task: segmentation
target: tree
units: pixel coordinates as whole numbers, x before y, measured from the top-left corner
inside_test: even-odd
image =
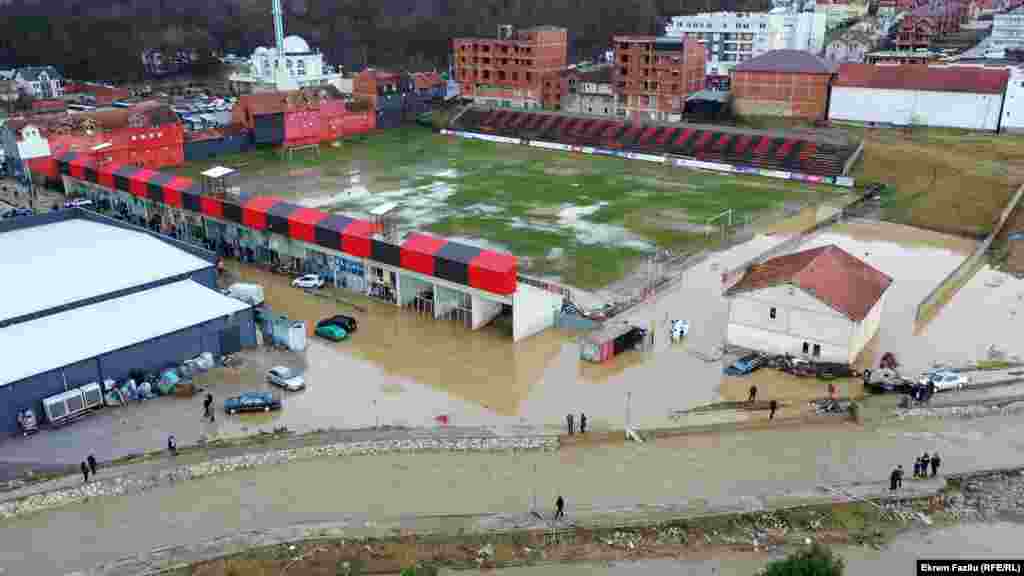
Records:
[[[845,569],[845,563],[842,557],[836,554],[826,546],[816,543],[810,546],[793,553],[785,559],[773,561],[761,572],[761,576],[842,576]]]

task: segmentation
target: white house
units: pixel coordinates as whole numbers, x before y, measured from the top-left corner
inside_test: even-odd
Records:
[[[829,245],[771,259],[748,269],[742,277],[724,292],[729,302],[729,320],[726,339],[729,345],[776,354],[804,355],[824,361],[852,363],[878,330],[886,292],[892,282],[891,278],[834,245]]]
[[[295,34],[283,38],[283,54],[286,78],[282,79],[290,85],[299,87],[322,86],[330,84],[340,87],[344,76],[337,70],[324,63],[323,55],[318,51],[313,51],[303,38]],[[239,86],[243,92],[283,89],[275,77],[275,69],[278,64],[278,55],[276,49],[261,46],[256,48],[249,60],[248,66],[241,71],[231,75],[229,80]]]
[[[43,66],[39,67],[26,67],[15,70],[14,78],[19,90],[39,99],[47,99],[58,98],[64,95],[64,80],[58,71],[52,66]]]

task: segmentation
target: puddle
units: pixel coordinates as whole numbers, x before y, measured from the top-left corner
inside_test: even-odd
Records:
[[[341,192],[333,195],[298,199],[295,203],[302,206],[312,208],[319,208],[341,203],[355,201],[370,196],[370,191],[364,186],[352,186]]]
[[[575,206],[571,205],[563,206],[558,212],[558,219],[560,224],[565,225],[573,225],[579,222],[580,218],[592,215],[597,212],[602,208],[608,205],[607,201],[598,204],[587,206]]]

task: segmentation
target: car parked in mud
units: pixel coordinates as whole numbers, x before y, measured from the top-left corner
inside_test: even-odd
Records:
[[[919,386],[925,386],[934,385],[936,391],[941,391],[960,390],[967,387],[971,384],[969,377],[954,371],[947,369],[936,369],[938,370],[925,371],[918,380]]]
[[[769,358],[766,354],[755,352],[744,356],[740,358],[723,370],[724,374],[732,376],[743,376],[751,373],[766,365]]]
[[[305,387],[304,377],[286,366],[275,366],[268,370],[266,374],[267,381],[272,384],[292,391],[299,390]]]
[[[318,329],[322,327],[332,325],[340,327],[346,332],[350,334],[356,332],[358,325],[357,320],[353,317],[345,315],[336,315],[331,317],[323,319],[317,323],[316,328]]]
[[[268,392],[247,392],[238,396],[227,398],[224,403],[224,409],[226,413],[230,415],[241,412],[251,412],[255,411],[264,412],[280,409],[282,405],[281,401]]]
[[[317,274],[306,274],[292,281],[291,286],[304,289],[317,289],[321,288],[325,285],[325,281],[323,277]]]
[[[862,375],[866,389],[873,393],[909,393],[914,383],[911,379],[903,378],[894,368],[880,368],[876,370],[865,370]]]
[[[333,342],[340,342],[346,339],[348,335],[348,332],[336,324],[326,324],[324,325],[318,325],[315,329],[314,333],[320,337]]]

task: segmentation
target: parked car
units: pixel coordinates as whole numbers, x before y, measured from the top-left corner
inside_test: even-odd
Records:
[[[275,385],[292,391],[304,388],[305,384],[303,376],[299,374],[287,367],[283,366],[275,366],[267,371],[267,381]]]
[[[946,368],[924,372],[918,380],[918,385],[927,386],[930,384],[934,384],[936,391],[960,390],[970,385],[970,378],[961,374],[947,369]]]
[[[348,332],[341,327],[335,324],[326,324],[322,326],[318,325],[315,330],[316,335],[334,342],[340,342],[347,338]]]
[[[224,409],[227,414],[234,414],[239,412],[254,411],[261,411],[265,412],[281,408],[281,402],[270,393],[266,392],[247,392],[235,397],[227,398],[224,403]]]
[[[291,284],[294,287],[305,289],[318,289],[323,287],[325,283],[324,278],[317,274],[307,274],[293,280]]]
[[[828,380],[840,378],[854,377],[858,375],[857,371],[852,368],[847,364],[831,362],[820,362],[815,364],[815,371],[816,375],[819,379]]]
[[[34,213],[31,209],[25,208],[10,208],[0,214],[0,219],[6,219],[15,218],[34,215]]]
[[[64,208],[80,208],[91,207],[94,203],[88,199],[78,198],[67,201],[64,205]]]
[[[348,333],[356,332],[358,323],[354,317],[343,315],[336,315],[319,321],[316,326],[318,329],[324,326],[333,325],[340,327]]]
[[[914,381],[901,377],[895,369],[889,368],[880,368],[876,370],[865,370],[863,376],[865,387],[873,393],[884,393],[888,392],[909,393]]]
[[[739,359],[729,366],[724,369],[724,374],[732,376],[741,376],[749,374],[764,366],[768,360],[768,356],[762,353],[751,353]]]

